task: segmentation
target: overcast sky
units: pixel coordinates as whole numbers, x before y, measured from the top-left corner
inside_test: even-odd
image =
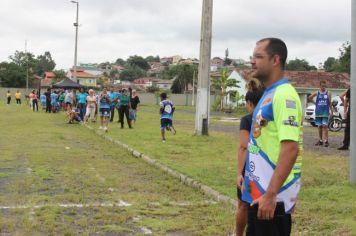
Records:
[[[225,48],[229,48],[230,58],[241,58],[247,60],[252,53],[256,41],[261,38],[270,36],[282,38],[287,44],[289,51],[289,59],[299,58],[304,59],[317,66],[330,56],[339,57],[338,48],[345,42],[351,40],[351,0],[214,0],[212,56],[224,57]],[[80,0],[79,17],[78,63],[89,63],[109,61],[114,62],[118,57],[126,59],[129,55],[157,55],[161,57],[177,55],[199,58],[199,48],[202,0]],[[75,4],[65,0],[0,0],[0,61],[8,60],[8,56],[13,54],[17,50],[25,50],[25,40],[28,39],[28,50],[36,55],[42,54],[46,51],[50,51],[57,65],[56,69],[67,69],[73,65],[74,57],[75,18],[76,10]]]

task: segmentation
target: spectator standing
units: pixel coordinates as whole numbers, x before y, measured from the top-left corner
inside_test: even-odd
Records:
[[[263,90],[258,80],[254,79],[251,79],[246,86],[248,91],[245,96],[246,108],[249,114],[241,118],[240,127],[240,134],[239,132],[240,140],[240,144],[238,149],[238,153],[237,162],[238,163],[237,170],[237,190],[238,204],[236,210],[236,236],[244,236],[245,228],[247,221],[248,203],[242,200],[242,192],[241,192],[243,181],[243,177],[245,174],[245,168],[247,152],[249,138],[250,132],[252,125],[252,120],[253,112],[263,94]]]
[[[57,91],[53,90],[51,94],[51,104],[52,112],[55,113],[59,111],[59,105],[58,101],[59,95],[58,97]]]
[[[117,106],[119,94],[117,93],[113,87],[110,88],[110,92],[109,94],[111,102],[110,105],[111,116],[110,117],[110,122],[113,122],[114,117],[115,113],[115,107]]]
[[[45,110],[46,108],[46,97],[43,93],[41,96],[40,94],[40,100],[42,108],[42,110]],[[32,92],[30,95],[31,107],[32,109]]]
[[[108,132],[108,125],[110,117],[110,98],[107,92],[106,88],[104,88],[101,93],[100,98],[100,107],[99,111],[100,117],[101,125],[98,129],[102,129],[106,132]]]
[[[86,100],[88,95],[89,94],[85,92],[84,88],[80,88],[79,93],[77,95],[77,100],[78,102],[77,107],[78,107],[80,112],[79,117],[80,115],[81,120],[84,120],[84,116],[86,113]]]
[[[17,105],[21,105],[21,93],[18,89],[16,93],[15,92],[15,97]]]
[[[340,95],[340,97],[344,105],[344,110],[346,121],[346,126],[344,131],[344,135],[343,146],[339,147],[338,150],[347,150],[349,149],[350,141],[350,112],[351,108],[350,101],[351,103],[350,96],[350,87],[349,89]]]
[[[38,96],[35,90],[32,90],[31,96],[32,98],[32,108],[34,112],[36,110],[38,113]]]
[[[74,96],[72,91],[69,88],[65,96],[65,100],[66,108],[67,112],[71,112],[72,111],[73,103]]]
[[[326,82],[324,81],[320,81],[320,90],[313,94],[309,96],[310,101],[311,100],[315,97],[316,97],[315,109],[315,122],[318,127],[318,129],[319,139],[315,145],[318,146],[323,146],[327,147],[329,146],[328,137],[328,128],[329,118],[333,113],[333,108],[331,102],[332,93],[326,90]]]
[[[135,89],[132,90],[131,101],[130,118],[131,125],[135,124],[136,123],[137,115],[138,105],[140,102],[140,100]]]
[[[119,98],[119,121],[121,124],[121,128],[124,128],[124,114],[126,117],[127,123],[130,129],[131,127],[132,129],[131,123],[129,117],[130,102],[130,98],[126,89],[124,89],[123,88],[122,93]]]
[[[95,112],[97,104],[96,101],[95,93],[93,89],[89,89],[89,94],[86,99],[87,103],[85,119],[85,122],[87,122],[90,117],[91,122],[92,121],[95,121]]]
[[[294,210],[300,186],[301,169],[302,131],[302,109],[299,96],[296,91],[284,76],[284,70],[287,57],[287,47],[282,40],[275,38],[266,38],[257,42],[251,59],[252,71],[251,76],[260,80],[266,89],[253,114],[252,127],[249,139],[242,192],[242,200],[249,203],[247,235],[259,236],[280,235],[286,236],[290,235],[292,226],[291,221],[291,214]]]
[[[46,97],[46,112],[47,112],[51,113],[52,109],[51,104],[51,90],[49,87],[46,92],[44,94]]]
[[[11,102],[11,95],[12,97],[10,90],[8,90],[6,94],[7,100],[7,104],[8,106]]]

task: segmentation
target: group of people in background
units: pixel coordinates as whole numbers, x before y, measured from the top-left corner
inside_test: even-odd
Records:
[[[114,122],[115,112],[117,109],[118,113],[118,121],[123,129],[124,127],[124,116],[126,116],[127,125],[131,129],[137,117],[137,110],[140,100],[135,90],[130,89],[118,89],[110,88],[109,91],[105,88],[97,92],[93,89],[85,90],[84,88],[80,88],[78,92],[70,89],[65,90],[63,89],[55,90],[47,89],[47,91],[41,95],[41,103],[48,113],[54,113],[60,110],[65,110],[69,118],[68,123],[81,122],[96,122],[98,114],[100,118],[100,124],[99,128],[107,132],[109,122]]]

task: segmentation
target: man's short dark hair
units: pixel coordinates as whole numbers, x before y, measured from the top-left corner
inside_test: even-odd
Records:
[[[165,93],[161,93],[160,96],[162,99],[166,99],[167,98],[167,94]]]
[[[287,57],[288,53],[287,47],[285,43],[280,39],[276,38],[265,38],[260,40],[256,43],[264,42],[267,41],[268,43],[266,50],[269,56],[272,57],[275,55],[277,55],[279,56],[282,69],[286,68],[285,67]]]

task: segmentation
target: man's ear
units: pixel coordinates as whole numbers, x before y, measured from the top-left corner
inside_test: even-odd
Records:
[[[280,56],[278,55],[274,55],[272,59],[273,61],[273,65],[276,66],[280,66],[281,62],[280,61]]]

